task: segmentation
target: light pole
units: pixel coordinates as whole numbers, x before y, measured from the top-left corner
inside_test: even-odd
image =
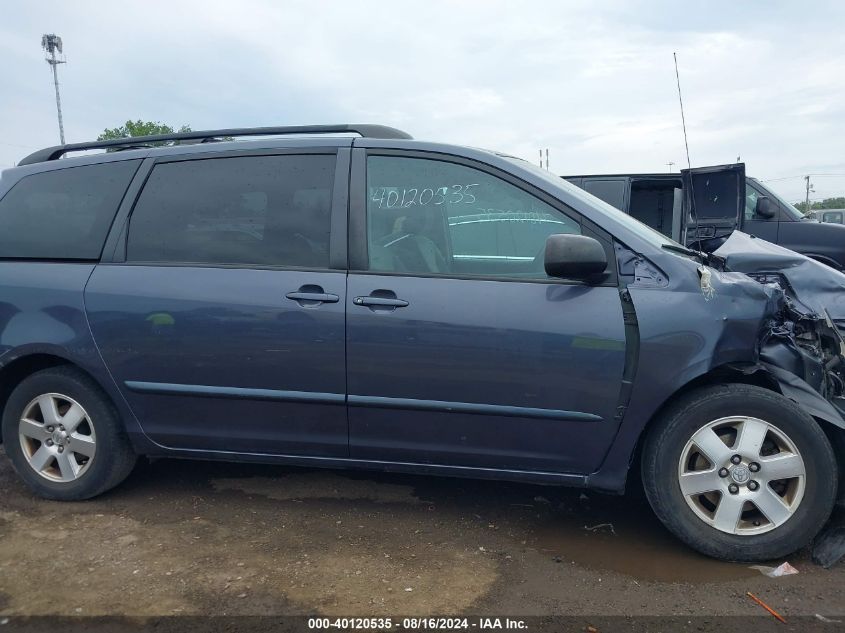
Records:
[[[47,63],[51,66],[53,75],[55,91],[60,137],[61,144],[64,145],[65,141],[61,103],[57,73],[57,65],[66,62],[58,59],[56,53],[62,53],[62,41],[60,37],[54,34],[46,34],[42,36],[42,48],[49,54],[46,58]]]

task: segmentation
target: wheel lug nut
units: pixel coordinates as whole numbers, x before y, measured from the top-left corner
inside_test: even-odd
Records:
[[[59,446],[58,448],[58,452],[61,453],[63,452],[64,448],[63,446]]]
[[[740,455],[733,455],[731,458],[731,462],[735,465],[741,463],[742,459]]]
[[[749,466],[749,470],[752,472],[757,472],[760,470],[760,466],[757,462],[752,462]]]
[[[54,443],[53,442],[51,439],[49,439],[46,441],[46,445],[49,446],[53,446]]]
[[[728,476],[729,472],[728,469],[723,467],[718,471],[719,476],[723,478]]]
[[[748,484],[748,488],[753,491],[755,491],[759,488],[759,484],[755,481],[750,481]]]
[[[54,427],[52,426],[47,426],[47,431],[52,433],[54,431]]]
[[[729,492],[732,494],[736,494],[740,491],[738,485],[734,484],[730,484],[729,488]]]

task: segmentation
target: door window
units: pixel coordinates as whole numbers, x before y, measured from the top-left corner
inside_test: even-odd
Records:
[[[843,212],[828,212],[823,214],[823,222],[830,223],[843,223]]]
[[[317,268],[328,268],[331,200],[336,157],[328,155],[285,155],[218,158],[158,164],[153,170],[132,214],[127,245],[127,260],[137,262],[173,262],[219,264],[247,264]]]
[[[445,161],[399,157],[372,156],[368,160],[367,172],[368,192],[367,212],[369,268],[376,271],[453,275],[480,275],[546,279],[543,258],[546,239],[549,235],[562,233],[581,234],[578,222],[518,187],[480,170]]]
[[[759,199],[760,195],[756,190],[747,183],[746,188],[745,220],[753,220],[755,217],[757,200]]]
[[[765,195],[754,188],[750,183],[746,182],[746,198],[744,215],[746,220],[769,221],[777,221],[778,217],[777,214],[772,218],[763,217],[756,214],[756,206],[759,199]],[[778,207],[777,202],[772,198],[769,199],[776,210]]]

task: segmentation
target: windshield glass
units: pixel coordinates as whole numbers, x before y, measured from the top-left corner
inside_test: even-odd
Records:
[[[521,159],[507,156],[501,156],[524,169],[528,170],[556,186],[562,188],[573,195],[578,197],[595,207],[600,207],[603,212],[611,217],[642,239],[647,241],[659,249],[667,246],[687,249],[682,245],[654,229],[576,186],[546,170]]]
[[[773,199],[778,201],[785,212],[788,215],[794,220],[803,219],[805,215],[779,195],[769,188],[765,187],[760,181],[752,178],[748,178],[749,181],[753,182],[754,187],[761,190],[764,194]]]

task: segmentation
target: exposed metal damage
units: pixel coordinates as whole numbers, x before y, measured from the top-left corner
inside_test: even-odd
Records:
[[[764,371],[776,381],[782,393],[799,404],[813,416],[845,430],[845,291],[845,275],[807,257],[736,231],[713,255],[710,263],[724,271],[739,272],[749,276],[771,291],[770,308],[759,339],[759,361],[756,367],[744,369]]]

